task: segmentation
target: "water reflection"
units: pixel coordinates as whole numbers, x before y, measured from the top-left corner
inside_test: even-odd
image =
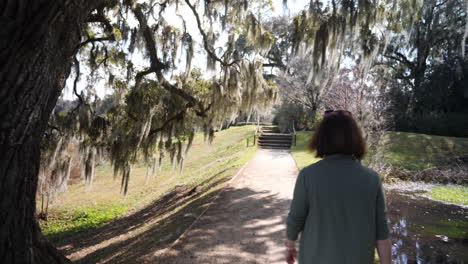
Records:
[[[395,190],[386,191],[388,210],[393,243],[392,252],[396,264],[425,263],[464,263],[468,264],[468,211],[460,207],[438,203],[424,198],[417,198],[408,194],[401,193]]]

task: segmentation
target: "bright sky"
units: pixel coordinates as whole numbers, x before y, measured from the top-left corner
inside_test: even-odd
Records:
[[[305,8],[309,4],[309,0],[288,0],[287,6],[287,10],[284,10],[283,5],[283,0],[273,0],[274,10],[272,16],[288,15],[293,16]],[[178,11],[181,16],[185,19],[187,27],[187,31],[190,32],[197,45],[202,45],[202,40],[201,36],[198,32],[197,24],[194,16],[188,6],[184,5],[180,5]],[[166,9],[163,15],[169,24],[182,28],[182,23],[180,18],[176,14],[175,7]],[[112,92],[106,84],[106,80],[103,79],[94,84],[97,95],[102,98],[107,94]],[[202,69],[205,68],[206,60],[204,54],[195,54],[192,64],[193,67],[197,67]],[[72,91],[73,83],[73,76],[67,80],[67,83],[64,92],[64,99],[73,100],[75,99]],[[135,53],[132,57],[132,62],[136,65],[143,67],[148,64],[147,60],[143,57],[141,53]],[[78,84],[78,90],[84,90],[86,78],[86,69],[82,66],[82,75]],[[221,45],[226,42],[227,34],[222,34],[219,39],[218,43]],[[185,69],[185,62],[183,58],[179,64],[180,65],[179,69]],[[129,21],[130,24],[138,22],[135,21]],[[183,57],[183,54],[179,54],[179,57]],[[204,25],[206,30],[208,25]]]

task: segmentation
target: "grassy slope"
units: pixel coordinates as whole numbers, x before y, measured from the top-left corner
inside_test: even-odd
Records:
[[[178,169],[173,169],[169,161],[165,161],[161,171],[146,184],[146,168],[138,166],[132,170],[127,198],[120,195],[120,179],[113,179],[112,168],[107,166],[97,168],[95,181],[91,189],[82,183],[70,186],[68,191],[59,195],[57,201],[50,209],[49,221],[42,224],[43,232],[52,239],[56,240],[74,233],[96,229],[112,219],[143,208],[166,193],[174,189],[176,185],[182,184],[190,186],[195,186],[201,183],[221,183],[223,178],[227,178],[231,176],[252,157],[257,147],[246,147],[246,138],[253,136],[254,126],[245,126],[241,127],[234,127],[217,133],[212,144],[204,143],[202,135],[197,135],[191,149],[187,155],[183,172],[179,174]]]
[[[418,170],[436,166],[441,162],[452,156],[468,156],[468,138],[446,137],[412,133],[398,132],[389,132],[384,139],[384,156],[385,162],[394,166],[412,170]],[[292,148],[293,155],[300,168],[302,168],[316,160],[313,155],[308,152],[306,148],[307,143],[312,134],[312,131],[299,131],[297,135],[297,146]]]
[[[412,133],[398,132],[390,132],[385,139],[386,147],[385,149],[386,153],[385,157],[389,163],[395,166],[413,170],[423,169],[436,166],[443,162],[448,158],[455,156],[468,156],[468,138],[446,137]]]
[[[441,162],[452,156],[468,156],[468,138],[463,138],[436,136],[422,134],[399,132],[389,132],[384,139],[384,156],[385,162],[396,167],[412,170],[419,170],[435,166]],[[468,186],[439,186],[432,188],[430,195],[435,199],[464,204],[468,204]],[[312,131],[299,131],[297,135],[297,146],[290,149],[297,164],[300,169],[318,160],[314,155],[307,150],[307,143],[312,134]]]

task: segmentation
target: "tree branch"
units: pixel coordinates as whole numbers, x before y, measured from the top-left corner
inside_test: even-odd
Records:
[[[98,42],[109,41],[115,41],[115,37],[112,33],[112,35],[104,37],[96,38],[90,38],[83,42],[79,44],[76,48],[77,51],[84,46],[90,43]]]
[[[113,27],[110,22],[105,16],[102,9],[99,9],[97,13],[98,14],[94,14],[90,15],[87,21],[89,23],[98,22],[103,24],[105,28],[105,29],[108,33],[112,33],[113,31]]]
[[[116,39],[114,32],[114,28],[108,18],[104,15],[103,10],[104,7],[101,7],[95,10],[98,12],[95,14],[90,15],[87,21],[89,23],[98,22],[104,25],[105,30],[109,35],[107,36],[95,38],[89,38],[85,41],[81,43],[77,46],[77,51],[82,47],[89,43],[96,42],[111,41],[115,41]]]
[[[222,65],[226,67],[231,66],[237,63],[237,61],[234,61],[230,63],[227,63],[217,56],[211,48],[208,42],[208,38],[202,27],[200,18],[197,12],[195,7],[191,3],[189,0],[185,0],[185,2],[189,7],[194,15],[196,19],[198,28],[203,40],[204,48],[209,55],[211,57]]]
[[[150,58],[150,68],[144,71],[139,72],[136,76],[135,81],[135,86],[138,87],[142,80],[144,76],[152,73],[156,73],[157,78],[162,87],[171,93],[179,96],[189,102],[189,107],[198,106],[201,110],[196,114],[200,113],[203,117],[209,108],[204,108],[202,103],[196,98],[190,94],[183,90],[178,88],[165,79],[163,74],[163,70],[167,68],[167,65],[163,64],[159,59],[157,52],[156,45],[153,34],[148,25],[145,17],[139,6],[132,9],[143,30],[143,35],[145,42]]]
[[[138,20],[143,32],[143,36],[145,40],[146,47],[148,51],[150,58],[150,63],[151,65],[148,74],[152,72],[160,71],[166,69],[168,66],[161,62],[158,55],[156,48],[156,43],[154,39],[153,34],[149,26],[148,26],[146,18],[141,10],[140,6],[135,7],[137,8],[132,8],[132,10]]]
[[[389,59],[395,60],[401,63],[406,65],[407,66],[412,70],[413,70],[414,66],[412,62],[411,62],[402,54],[398,52],[394,52],[398,57],[391,55],[384,54],[383,56]]]
[[[263,67],[273,67],[282,68],[282,65],[280,65],[276,63],[265,63],[264,62]]]
[[[154,129],[153,129],[149,132],[148,137],[150,137],[156,133],[162,131],[168,124],[177,119],[179,120],[183,118],[184,114],[186,111],[186,109],[185,109],[181,111],[174,116],[166,120],[161,127]]]
[[[403,62],[409,66],[410,67],[414,66],[413,65],[413,63],[406,58],[406,56],[401,53],[397,51],[393,52],[404,61]]]

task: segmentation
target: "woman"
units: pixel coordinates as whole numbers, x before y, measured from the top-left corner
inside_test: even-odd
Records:
[[[389,239],[389,231],[387,223],[385,201],[381,182],[377,173],[365,167],[360,164],[366,150],[365,142],[358,126],[350,112],[341,110],[337,111],[328,110],[309,144],[310,150],[315,151],[317,156],[324,159],[301,170],[296,181],[293,199],[287,221],[287,263],[292,264],[297,256],[295,242],[301,233],[300,240],[298,263],[303,264],[362,264],[373,263],[375,247],[379,254],[381,264],[391,264],[391,243]]]

